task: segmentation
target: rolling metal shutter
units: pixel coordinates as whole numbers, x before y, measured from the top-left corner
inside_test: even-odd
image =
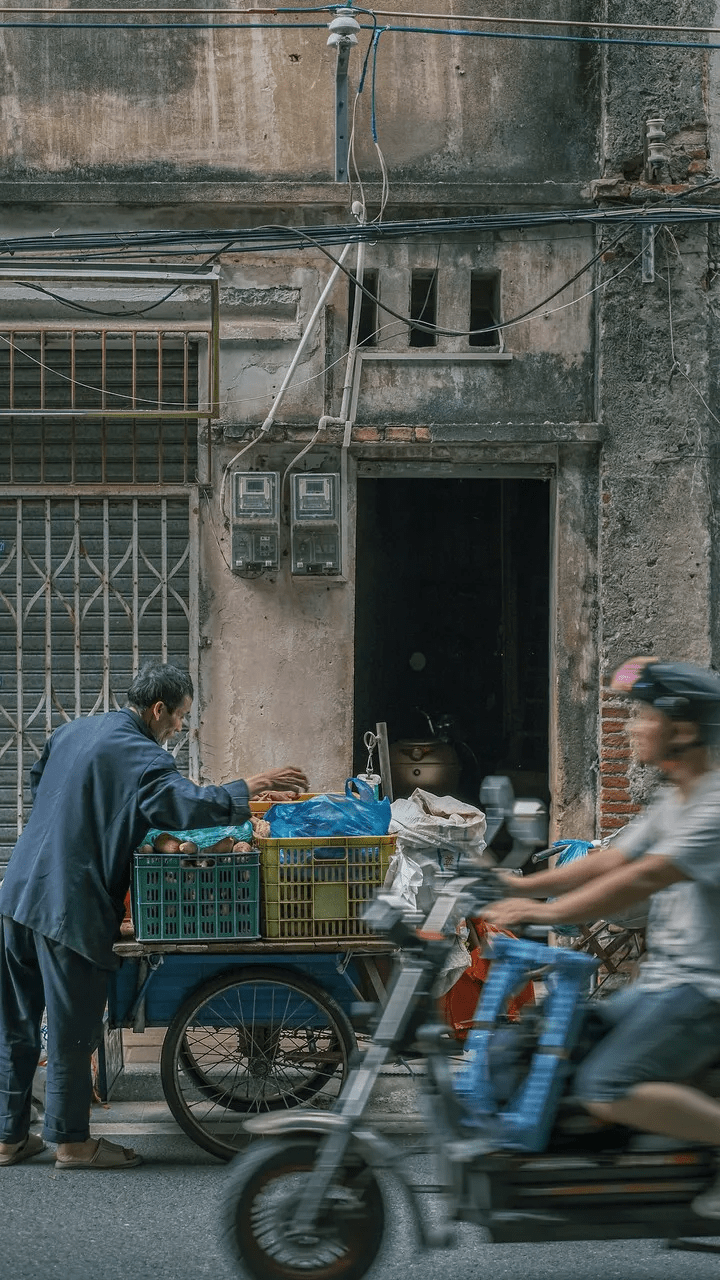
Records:
[[[197,679],[197,527],[192,511],[197,509],[197,490],[186,481],[196,472],[196,423],[125,421],[57,424],[49,420],[0,423],[0,529],[0,876],[30,807],[29,768],[41,753],[48,734],[63,721],[124,706],[129,683],[144,660],[178,661]],[[198,776],[196,720],[174,751],[182,771]],[[177,393],[188,392],[178,377]],[[164,370],[166,394],[172,380]]]

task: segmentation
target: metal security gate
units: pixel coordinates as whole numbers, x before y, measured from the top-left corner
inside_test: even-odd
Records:
[[[187,487],[135,486],[131,489],[71,491],[7,487],[0,499],[0,875],[22,826],[29,803],[28,770],[42,752],[47,735],[63,721],[124,706],[128,685],[143,660],[177,661],[186,666],[197,684],[197,524],[191,513],[197,506],[197,490]],[[193,722],[174,752],[183,771],[197,778],[197,735]]]

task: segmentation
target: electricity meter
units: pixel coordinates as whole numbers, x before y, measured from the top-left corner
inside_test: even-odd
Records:
[[[342,565],[340,510],[340,475],[333,473],[296,473],[292,477],[291,533],[292,573],[300,575],[325,575],[340,574]]]
[[[232,569],[240,575],[257,573],[266,570],[277,570],[279,565],[279,537],[280,531],[279,508],[280,476],[277,472],[259,472],[234,472],[232,478]]]

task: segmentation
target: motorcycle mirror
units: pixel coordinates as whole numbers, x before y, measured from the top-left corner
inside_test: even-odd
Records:
[[[484,777],[480,789],[480,803],[485,812],[486,818],[486,826],[485,839],[487,846],[491,843],[504,823],[513,813],[514,793],[510,779],[504,776],[491,776]]]
[[[546,806],[540,801],[535,799],[524,799],[515,801],[512,812],[507,821],[508,832],[514,839],[524,845],[531,846],[535,845],[542,846],[546,844],[548,827]]]

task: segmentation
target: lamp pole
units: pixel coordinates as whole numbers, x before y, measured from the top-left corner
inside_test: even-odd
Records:
[[[327,44],[336,47],[337,51],[335,82],[335,183],[345,183],[348,178],[349,119],[349,78],[348,74],[349,58],[352,46],[358,44],[356,32],[360,30],[359,24],[353,16],[352,8],[338,8],[335,18],[329,24],[330,33]]]

